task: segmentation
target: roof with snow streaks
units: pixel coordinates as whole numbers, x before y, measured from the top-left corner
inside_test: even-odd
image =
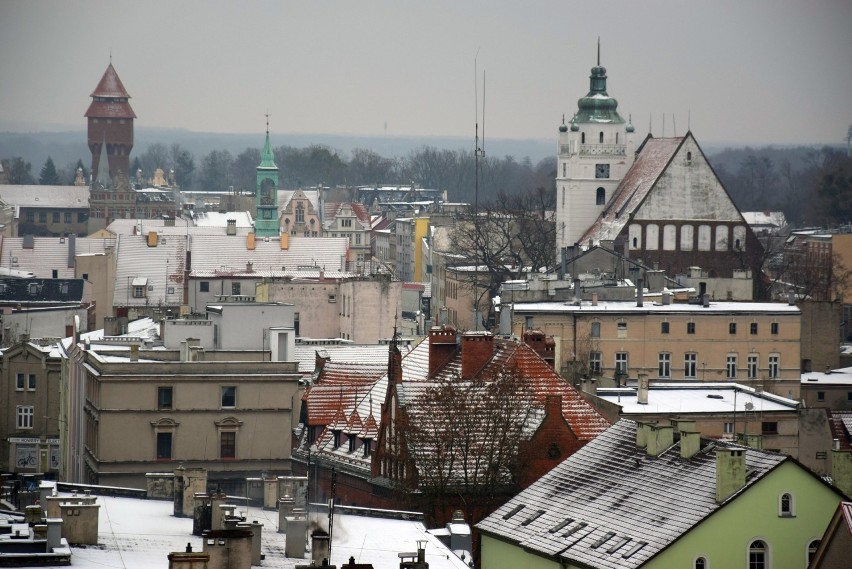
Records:
[[[2,239],[2,250],[0,254],[0,266],[31,272],[38,278],[54,278],[52,271],[57,270],[56,278],[65,279],[71,279],[75,278],[74,262],[69,263],[68,257],[72,239],[68,237],[33,237],[21,238],[7,237]],[[89,254],[104,254],[115,245],[116,239],[74,238],[74,255]],[[32,239],[32,247],[24,247],[26,239]]]
[[[640,205],[652,188],[686,137],[674,138],[648,138],[637,155],[634,163],[621,181],[599,217],[580,239],[580,243],[596,242],[615,239],[629,220],[631,215]]]
[[[681,459],[679,441],[656,457],[649,457],[636,444],[636,422],[624,419],[587,444],[477,525],[481,531],[545,556],[555,556],[573,565],[627,569],[640,566],[666,546],[721,507],[716,501],[716,448],[744,448],[719,442],[705,446],[689,460]],[[744,449],[747,473],[746,489],[788,458],[783,455],[752,449]],[[743,489],[722,503],[735,499]]]
[[[245,268],[248,261],[252,261],[253,271],[263,271],[295,270],[299,267],[317,267],[332,271],[341,270],[348,254],[348,238],[319,238],[289,237],[287,249],[282,249],[278,238],[265,239],[259,237],[255,239],[254,249],[249,249],[246,238],[223,235],[193,235],[191,239],[192,249],[192,272],[210,272],[218,270],[241,270]]]

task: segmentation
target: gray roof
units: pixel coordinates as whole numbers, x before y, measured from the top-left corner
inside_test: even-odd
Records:
[[[84,186],[25,185],[0,185],[0,201],[8,205],[23,207],[71,208],[89,208],[89,188]]]
[[[71,245],[71,239],[66,237],[32,237],[33,247],[24,248],[24,238],[2,238],[2,256],[0,256],[0,266],[34,273],[35,277],[42,278],[53,278],[53,270],[57,271],[56,277],[66,279],[75,278],[75,270],[73,264],[68,262],[69,249]],[[116,239],[80,238],[75,238],[73,255],[90,254],[103,254],[113,247]]]
[[[348,253],[348,238],[317,238],[289,237],[287,249],[282,251],[278,237],[268,239],[261,237],[256,238],[254,250],[247,249],[247,237],[220,235],[195,235],[191,237],[192,263],[192,271],[202,273],[208,271],[245,269],[248,260],[252,262],[254,271],[276,271],[286,267],[291,270],[300,267],[319,267],[331,271],[336,271],[344,268],[343,262]]]
[[[593,440],[477,525],[483,533],[494,535],[539,554],[581,566],[616,568],[637,568],[721,507],[715,500],[716,472],[715,447],[744,448],[720,442],[708,444],[689,460],[680,458],[680,444],[676,443],[657,457],[650,457],[636,446],[636,422],[624,419]],[[788,458],[782,455],[751,449],[746,449],[746,489]],[[743,489],[722,503],[733,500]]]

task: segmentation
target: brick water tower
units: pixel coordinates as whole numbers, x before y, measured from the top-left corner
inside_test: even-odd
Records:
[[[133,144],[133,122],[136,116],[129,103],[129,96],[115,70],[111,62],[91,96],[93,100],[84,116],[88,118],[88,145],[92,155],[91,174],[93,188],[96,181],[108,186],[115,175],[119,172],[129,177],[129,157]],[[104,152],[107,156],[109,180],[97,180],[101,157]]]

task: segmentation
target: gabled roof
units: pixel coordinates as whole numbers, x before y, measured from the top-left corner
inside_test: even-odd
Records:
[[[830,425],[832,432],[832,438],[838,441],[840,450],[852,450],[852,411],[840,411],[828,410]]]
[[[0,254],[0,266],[31,272],[38,278],[53,278],[53,270],[57,271],[56,277],[62,279],[75,279],[75,272],[73,260],[69,263],[69,255],[72,239],[67,237],[44,237],[12,238],[2,238],[2,254]],[[92,254],[104,254],[115,246],[115,239],[82,238],[74,238],[73,255]],[[28,239],[32,239],[32,246],[24,242]]]
[[[268,270],[273,271],[307,266],[323,268],[330,271],[341,269],[348,252],[348,238],[319,238],[289,237],[287,250],[281,250],[279,238],[255,238],[255,249],[248,249],[246,237],[221,235],[193,235],[191,241],[193,254],[192,263],[193,272],[201,272],[225,269],[240,269],[246,267],[247,261],[252,261],[254,271]]]
[[[324,205],[324,212],[323,224],[330,224],[337,216],[341,214],[341,210],[347,208],[351,209],[352,213],[365,228],[369,228],[371,223],[371,218],[369,213],[362,204],[355,202],[326,202]]]
[[[595,222],[585,233],[579,241],[583,245],[589,241],[612,240],[618,235],[633,213],[645,198],[685,139],[685,137],[667,138],[653,138],[649,137],[641,147],[632,166],[621,181],[601,214]]]
[[[69,209],[89,209],[89,188],[85,186],[47,185],[0,185],[0,201],[7,205],[32,208]]]
[[[629,568],[638,567],[725,504],[733,500],[745,490],[740,490],[721,504],[716,503],[716,448],[744,448],[746,471],[745,491],[781,463],[792,459],[782,455],[716,442],[708,444],[690,459],[681,459],[679,441],[656,457],[649,457],[636,444],[636,422],[624,419],[587,444],[477,525],[480,530],[545,556],[559,558],[573,565],[594,567]]]
[[[187,236],[172,235],[159,238],[156,246],[148,247],[147,236],[119,235],[117,239],[115,285],[113,305],[118,307],[155,305],[172,306],[183,304],[183,286],[185,275]],[[148,278],[143,297],[135,297],[132,283],[133,279],[141,277]]]

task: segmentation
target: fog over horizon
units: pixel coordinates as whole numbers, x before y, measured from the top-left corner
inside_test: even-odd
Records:
[[[458,3],[442,0],[421,4],[386,1],[301,3],[154,0],[150,2],[84,0],[79,2],[10,0],[0,3],[0,64],[0,131],[84,130],[83,112],[110,59],[131,96],[137,127],[170,128],[197,133],[263,133],[268,112],[273,145],[283,145],[291,135],[473,139],[477,106],[489,140],[555,140],[563,114],[570,120],[578,99],[587,93],[589,70],[596,62],[598,37],[601,43],[601,64],[608,69],[608,92],[619,100],[619,113],[632,118],[638,135],[682,135],[689,128],[704,145],[839,144],[852,123],[852,33],[852,4],[843,0],[720,2],[653,0],[640,3],[614,0],[606,5],[539,0],[524,4],[500,0]]]

